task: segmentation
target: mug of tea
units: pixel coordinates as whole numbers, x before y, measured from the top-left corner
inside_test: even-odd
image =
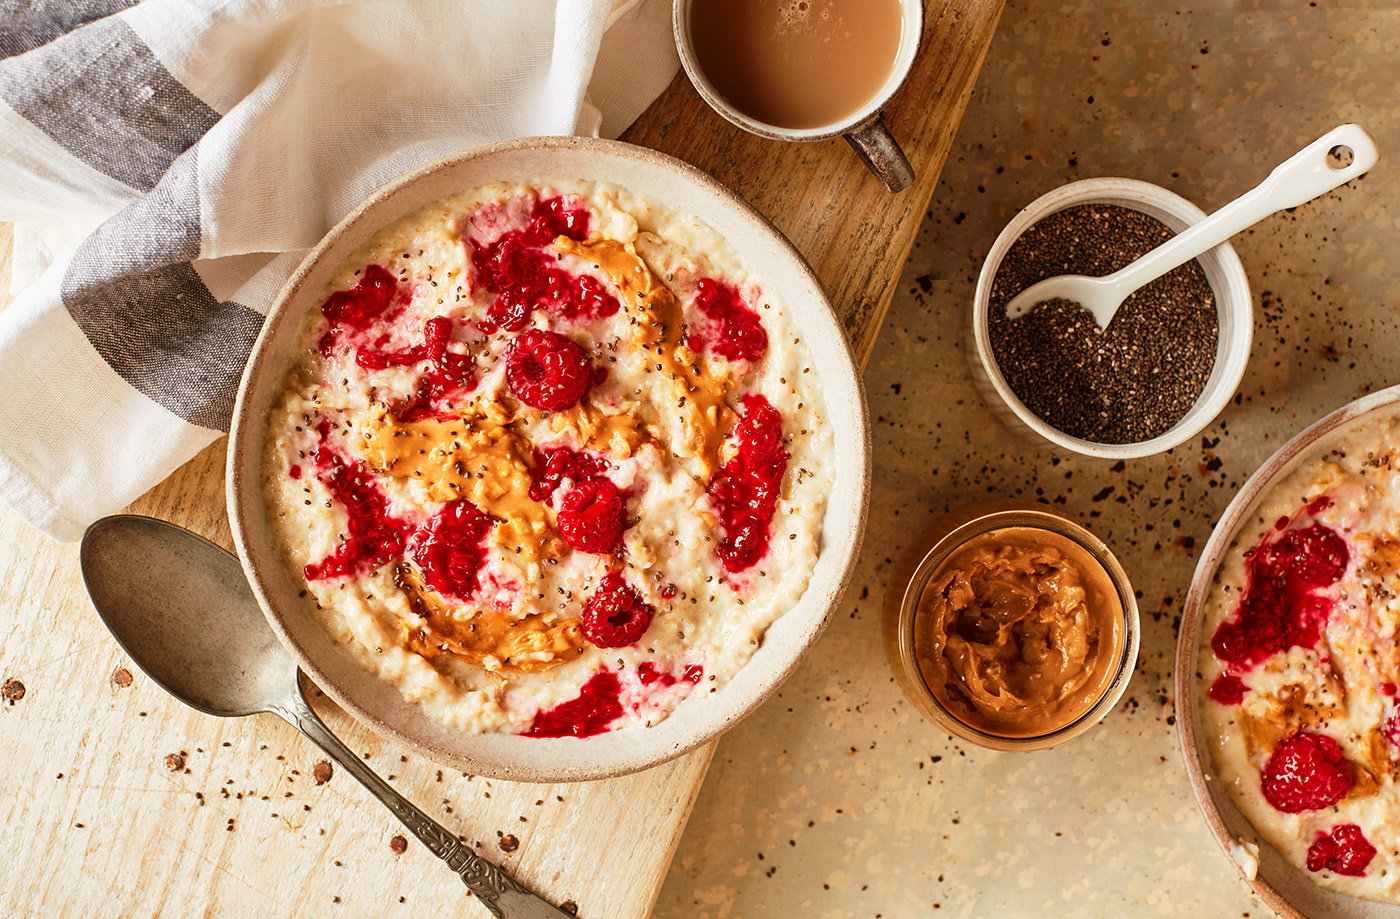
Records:
[[[879,114],[905,79],[917,52],[923,21],[921,0],[674,0],[673,27],[680,58],[691,81],[707,103],[730,122],[762,137],[798,141],[817,140],[843,134],[874,174],[892,191],[900,191],[913,181],[913,169]]]

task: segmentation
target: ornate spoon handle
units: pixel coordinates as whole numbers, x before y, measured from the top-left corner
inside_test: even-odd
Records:
[[[420,810],[396,791],[338,739],[319,718],[306,701],[299,686],[290,697],[267,710],[287,721],[315,743],[389,808],[407,828],[435,854],[453,869],[492,915],[500,919],[568,919],[568,915],[531,892],[497,866],[479,856],[449,831]]]

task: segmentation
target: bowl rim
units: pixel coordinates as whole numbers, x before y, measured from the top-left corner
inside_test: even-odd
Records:
[[[1217,844],[1256,894],[1284,919],[1306,919],[1307,915],[1277,887],[1256,872],[1252,877],[1231,851],[1241,841],[1227,825],[1210,785],[1219,785],[1213,765],[1206,764],[1212,754],[1202,746],[1207,733],[1199,724],[1201,710],[1197,660],[1200,652],[1205,609],[1216,575],[1242,526],[1264,496],[1326,437],[1383,409],[1400,407],[1400,385],[1394,385],[1353,400],[1310,423],[1273,452],[1249,477],[1223,511],[1199,557],[1185,601],[1174,661],[1174,686],[1178,743],[1193,795]],[[1381,906],[1380,901],[1366,901],[1341,892],[1315,885],[1324,894]],[[1273,847],[1255,832],[1252,842],[1261,847]],[[1240,818],[1252,828],[1252,823],[1241,813]]]
[[[871,436],[862,378],[839,319],[820,280],[804,256],[772,222],[734,192],[694,166],[650,148],[619,141],[579,136],[538,136],[503,140],[467,148],[426,163],[376,188],[340,220],[311,249],[279,291],[268,312],[241,377],[230,430],[226,464],[226,504],[235,547],[251,587],[273,630],[313,682],[360,723],[433,761],[481,776],[527,782],[574,782],[619,776],[665,763],[710,742],[759,707],[789,677],[824,630],[852,579],[864,536],[871,479]],[[772,240],[813,298],[799,306],[787,302],[788,311],[814,312],[830,324],[836,349],[823,375],[845,378],[858,431],[852,442],[854,466],[847,474],[856,488],[853,513],[833,531],[829,503],[824,518],[824,538],[817,565],[828,551],[845,551],[830,574],[830,599],[789,638],[794,649],[776,663],[782,664],[754,692],[718,717],[711,717],[682,740],[638,755],[630,753],[604,765],[545,767],[519,761],[506,766],[434,745],[364,707],[311,657],[282,620],[293,610],[280,611],[267,578],[252,560],[257,543],[248,521],[263,505],[261,451],[247,456],[266,418],[253,414],[249,395],[265,375],[286,370],[269,364],[268,355],[276,321],[291,305],[326,252],[357,228],[362,216],[430,176],[484,158],[534,150],[563,150],[644,162],[688,182]],[[537,744],[584,743],[576,738],[530,739]],[[774,623],[774,627],[809,595],[805,592]],[[379,676],[361,667],[365,679],[379,680]],[[359,243],[380,228],[379,224],[363,233]],[[742,676],[742,666],[729,683]]]
[[[1129,459],[1145,457],[1169,450],[1192,438],[1209,425],[1230,402],[1242,381],[1252,347],[1253,307],[1247,273],[1234,247],[1227,241],[1196,257],[1209,277],[1215,267],[1225,283],[1212,286],[1219,316],[1232,323],[1228,342],[1223,321],[1211,376],[1194,404],[1172,428],[1148,440],[1124,444],[1106,444],[1075,437],[1057,429],[1031,411],[1014,392],[1001,373],[990,343],[989,319],[991,286],[1009,248],[1033,225],[1064,209],[1099,202],[1131,208],[1166,223],[1177,233],[1208,215],[1191,201],[1166,188],[1142,180],[1116,177],[1098,177],[1073,181],[1042,194],[1017,213],[998,234],[979,270],[971,316],[973,351],[981,368],[984,394],[988,387],[1027,434],[1064,452],[1104,459]]]

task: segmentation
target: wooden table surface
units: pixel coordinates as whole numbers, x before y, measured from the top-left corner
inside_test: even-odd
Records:
[[[163,915],[358,915],[487,914],[479,905],[462,906],[461,883],[413,840],[399,853],[400,827],[345,774],[326,774],[320,753],[274,716],[224,721],[196,713],[171,699],[125,660],[89,605],[79,574],[76,547],[52,542],[0,507],[0,813],[9,847],[0,863],[0,915],[144,916]],[[891,196],[864,170],[842,140],[783,145],[734,129],[707,108],[681,75],[623,138],[694,162],[748,199],[793,240],[821,276],[862,362],[870,352],[999,17],[1003,0],[926,0],[926,32],[914,72],[885,115],[916,169],[916,185]],[[642,774],[592,783],[546,786],[493,781],[451,772],[379,738],[320,697],[313,700],[332,729],[418,805],[558,904],[571,900],[588,919],[643,916],[651,907],[714,749],[712,745]],[[169,519],[231,547],[223,496],[224,444],[211,446],[129,509]],[[9,229],[0,224],[0,304],[8,287]]]

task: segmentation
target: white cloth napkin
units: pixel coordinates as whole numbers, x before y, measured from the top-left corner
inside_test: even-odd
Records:
[[[669,28],[670,0],[395,0],[0,0],[0,219],[17,222],[13,285],[18,298],[0,314],[0,497],[33,525],[60,539],[77,539],[86,524],[139,496],[227,429],[238,376],[270,301],[304,254],[339,218],[379,185],[431,159],[488,140],[527,135],[621,133],[661,91],[678,68]]]

